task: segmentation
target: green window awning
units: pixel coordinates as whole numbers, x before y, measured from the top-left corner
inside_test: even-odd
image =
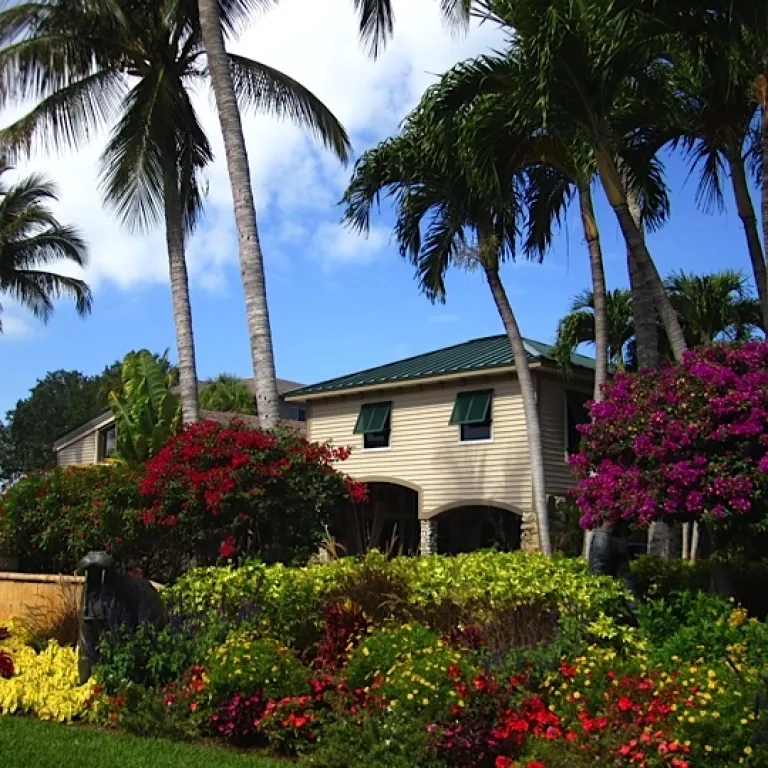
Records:
[[[456,399],[449,424],[456,425],[478,424],[485,422],[489,419],[493,391],[489,390],[458,393]]]
[[[362,405],[354,429],[354,434],[366,434],[379,433],[384,431],[390,417],[391,409],[391,402],[384,403],[366,404]]]

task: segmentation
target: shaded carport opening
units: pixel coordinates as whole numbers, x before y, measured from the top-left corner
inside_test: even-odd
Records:
[[[521,539],[521,516],[508,510],[488,505],[471,505],[454,508],[441,513],[437,518],[438,529],[437,540],[437,552],[443,554],[456,554],[490,548],[494,548],[503,551],[519,550]]]
[[[369,503],[356,505],[348,510],[346,524],[340,538],[348,555],[359,554],[375,549],[391,554],[416,555],[419,547],[418,492],[412,489],[393,482],[375,482],[367,482]]]

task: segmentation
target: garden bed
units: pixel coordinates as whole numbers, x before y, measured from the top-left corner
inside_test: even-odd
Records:
[[[441,768],[460,766],[471,768],[577,768],[599,764],[643,768],[695,768],[768,764],[756,734],[765,727],[764,714],[752,706],[768,668],[768,630],[737,604],[687,589],[646,600],[633,617],[618,581],[590,576],[582,560],[484,552],[454,557],[388,558],[377,554],[304,568],[250,564],[194,570],[163,592],[170,615],[165,627],[142,624],[134,634],[114,626],[102,640],[92,682],[78,687],[74,651],[26,637],[15,626],[3,644],[11,665],[0,682],[0,710],[51,719],[93,722],[104,728],[183,741],[212,739],[231,747],[268,750],[273,756],[323,768]],[[653,581],[652,562],[645,563],[646,585]]]

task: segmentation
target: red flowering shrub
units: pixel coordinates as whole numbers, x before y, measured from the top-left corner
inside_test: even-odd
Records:
[[[583,427],[582,451],[572,458],[572,466],[580,479],[575,499],[582,512],[582,526],[593,529],[605,518],[643,524],[659,519],[674,520],[743,521],[764,515],[768,484],[768,343],[751,342],[738,346],[719,345],[687,352],[681,366],[669,366],[636,374],[618,374],[606,390],[604,401],[591,407],[592,423]]]
[[[164,568],[166,538],[147,531],[141,520],[145,504],[139,490],[142,474],[134,468],[117,464],[80,467],[55,468],[49,472],[28,475],[10,488],[0,499],[0,548],[19,554],[21,570],[48,573],[72,573],[80,559],[90,550],[107,550],[121,563],[141,566],[146,574],[157,577]]]
[[[227,426],[208,421],[190,426],[174,438],[148,463],[141,489],[149,502],[143,520],[148,529],[160,532],[171,530],[178,545],[202,558],[215,559],[217,554],[229,558],[238,553],[258,554],[267,561],[304,561],[315,548],[326,526],[332,523],[334,515],[350,500],[359,501],[365,498],[366,488],[337,471],[334,465],[348,457],[349,449],[310,443],[292,430],[265,431],[249,429],[235,423]]]

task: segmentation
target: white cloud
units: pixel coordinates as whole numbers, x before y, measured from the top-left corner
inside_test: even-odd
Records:
[[[231,49],[278,68],[305,84],[333,110],[351,134],[356,154],[392,132],[436,75],[461,58],[489,49],[500,37],[488,24],[461,37],[449,34],[440,22],[438,0],[395,0],[395,36],[377,62],[369,58],[358,41],[356,18],[349,0],[284,0],[270,12],[255,17],[251,26]],[[339,228],[340,209],[336,206],[349,174],[329,152],[295,126],[264,116],[244,115],[244,125],[261,228],[267,224],[277,232],[277,240],[295,246],[304,242],[330,266],[370,259],[387,244],[384,231],[373,230],[368,241]],[[57,181],[62,196],[56,210],[62,221],[80,226],[90,244],[91,262],[85,274],[96,290],[106,280],[124,289],[168,280],[164,236],[161,230],[140,236],[128,234],[102,205],[98,185],[97,160],[105,142],[103,137],[82,151],[52,158],[40,157],[23,170],[38,169]],[[207,173],[209,188],[206,219],[189,245],[189,271],[192,282],[217,292],[224,288],[224,265],[237,262],[236,240],[231,205],[231,196],[217,120],[209,93],[200,93],[196,99],[202,121],[211,138],[216,158]]]
[[[29,314],[27,318],[23,315],[24,310],[9,306],[8,302],[4,302],[0,311],[0,321],[2,324],[2,333],[0,333],[0,344],[4,341],[12,341],[33,336],[36,332],[33,322],[38,322]]]
[[[362,235],[352,231],[338,223],[323,222],[318,226],[313,239],[313,256],[320,257],[328,268],[338,264],[356,264],[370,262],[386,248],[390,238],[388,230],[382,227],[372,226],[367,235]]]

